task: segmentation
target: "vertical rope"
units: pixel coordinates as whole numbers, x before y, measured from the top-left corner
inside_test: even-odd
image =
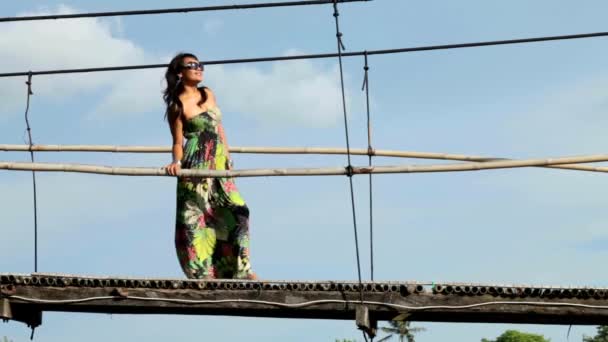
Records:
[[[38,272],[38,236],[37,203],[37,197],[36,178],[35,171],[32,171],[33,194],[34,212],[34,272]],[[27,87],[27,96],[25,114],[25,120],[28,137],[29,150],[32,164],[34,162],[34,152],[32,148],[33,144],[32,136],[31,132],[31,128],[29,120],[30,96],[33,95],[32,88],[32,72],[30,71],[28,75],[28,80],[26,81]]]
[[[364,78],[362,90],[365,90],[366,96],[367,125],[368,151],[368,166],[372,168],[372,156],[375,154],[371,144],[371,136],[372,132],[370,114],[369,91],[369,78],[368,73],[369,69],[368,60],[368,55],[367,51],[364,51],[364,59],[365,63],[364,68]],[[370,248],[370,276],[372,282],[374,279],[374,271],[373,226],[373,188],[372,175],[370,172],[369,177],[369,206]]]
[[[363,302],[363,293],[361,272],[358,237],[354,194],[353,179],[352,181],[353,171],[351,162],[350,145],[348,126],[348,122],[346,105],[342,58],[342,50],[345,49],[342,40],[342,34],[339,29],[339,19],[338,21],[339,14],[337,4],[337,0],[334,0],[333,6],[334,8],[334,14],[336,30],[337,45],[340,75],[341,87],[341,91],[343,111],[347,154],[347,159],[348,163],[347,170],[347,175],[349,178],[350,191],[354,233],[357,267],[358,275],[360,300]]]

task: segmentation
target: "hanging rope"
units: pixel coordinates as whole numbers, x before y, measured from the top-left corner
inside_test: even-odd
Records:
[[[351,199],[351,203],[353,220],[356,253],[358,277],[360,288],[361,301],[363,300],[362,295],[362,282],[360,262],[357,226],[355,205],[354,196],[354,190],[352,177],[353,175],[353,168],[351,163],[350,144],[347,113],[345,95],[344,76],[343,78],[342,50],[345,49],[342,40],[342,34],[339,29],[339,15],[337,1],[334,0],[334,14],[336,30],[337,45],[340,75],[341,87],[341,91],[343,111],[346,143],[348,167],[346,167],[347,175],[349,179]]]
[[[352,180],[353,172],[353,168],[351,163],[350,144],[345,95],[345,91],[342,60],[342,52],[345,48],[342,39],[342,34],[339,29],[339,21],[338,19],[339,15],[337,3],[337,0],[334,0],[334,15],[335,21],[337,45],[339,65],[341,86],[341,92],[344,120],[348,167],[347,165],[346,169],[349,180],[353,224],[355,243],[356,257],[358,277],[360,301],[363,305],[363,291],[361,271],[359,249],[356,214],[354,195],[353,178]],[[363,338],[367,342],[368,340],[366,333],[362,331]]]
[[[368,150],[368,166],[372,169],[372,157],[375,153],[375,152],[371,144],[371,132],[372,134],[370,114],[369,93],[369,78],[368,74],[369,68],[367,51],[364,51],[364,58],[365,63],[364,68],[364,78],[362,87],[362,91],[365,90],[366,98],[367,126]],[[372,282],[374,279],[374,264],[373,241],[373,190],[372,175],[370,172],[369,177],[369,207],[370,247],[370,278]]]
[[[27,97],[26,102],[25,117],[26,129],[28,137],[29,150],[32,164],[34,162],[34,152],[32,148],[33,144],[33,141],[31,132],[31,128],[29,120],[30,96],[33,95],[32,88],[32,75],[31,70],[28,76],[28,80],[26,81],[27,89]],[[37,210],[37,199],[36,176],[35,171],[32,171],[33,194],[34,208],[34,272],[37,272],[38,268],[38,233]]]

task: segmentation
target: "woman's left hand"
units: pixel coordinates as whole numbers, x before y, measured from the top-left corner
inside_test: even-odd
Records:
[[[176,176],[177,174],[181,169],[181,163],[177,162],[175,162],[166,166],[165,169],[166,169],[168,174],[172,176]]]

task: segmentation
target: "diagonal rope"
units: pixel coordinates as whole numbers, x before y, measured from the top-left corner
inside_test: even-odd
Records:
[[[358,276],[361,303],[363,301],[362,282],[360,261],[358,237],[354,195],[353,178],[352,180],[353,172],[353,168],[351,163],[350,144],[347,113],[345,95],[345,91],[342,58],[342,50],[346,48],[342,42],[342,34],[339,29],[339,15],[337,1],[334,0],[334,14],[336,30],[336,34],[338,55],[341,86],[341,91],[343,111],[346,143],[348,165],[346,168],[349,181],[352,213],[355,243],[356,256]]]
[[[367,126],[368,150],[368,166],[372,169],[372,157],[375,153],[371,143],[371,132],[372,134],[370,114],[369,93],[369,78],[368,74],[369,68],[367,51],[364,51],[364,58],[365,63],[364,68],[364,78],[362,90],[365,90],[366,98]],[[372,175],[370,172],[369,177],[369,215],[370,255],[370,276],[372,282],[374,279],[374,271],[373,226],[373,188]]]
[[[33,194],[34,214],[34,272],[37,272],[38,268],[38,236],[37,203],[37,197],[36,178],[35,171],[32,171]],[[33,144],[32,136],[31,132],[31,128],[29,120],[30,96],[33,95],[32,88],[31,89],[32,81],[32,75],[31,71],[28,75],[28,80],[26,81],[27,89],[27,97],[26,102],[25,117],[26,129],[28,137],[29,150],[32,164],[34,161],[34,152],[32,148]]]

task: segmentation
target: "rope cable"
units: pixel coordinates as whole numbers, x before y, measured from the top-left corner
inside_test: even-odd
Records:
[[[503,45],[530,43],[551,41],[580,39],[604,37],[608,37],[608,32],[596,32],[592,33],[565,35],[537,37],[518,39],[487,41],[464,43],[437,45],[423,46],[404,48],[375,50],[368,50],[366,54],[373,55],[394,54],[427,51],[467,48]],[[311,59],[332,58],[338,57],[337,53],[326,53],[324,54],[317,54],[265,57],[257,58],[247,58],[205,61],[206,65],[248,63],[278,61]],[[34,75],[66,74],[71,73],[80,73],[131,70],[158,68],[164,68],[168,66],[167,62],[162,64],[147,64],[109,67],[101,67],[70,69],[60,69],[36,71],[31,72]],[[0,78],[7,77],[27,76],[30,72],[16,72],[0,73]],[[364,51],[356,52],[342,52],[340,57],[351,57],[364,55]]]
[[[372,169],[372,157],[374,154],[374,150],[371,143],[371,136],[372,132],[371,127],[369,93],[369,78],[368,74],[369,68],[367,51],[364,51],[364,58],[365,63],[364,68],[364,78],[362,90],[365,90],[366,100],[367,126],[368,152],[368,166]],[[369,229],[370,241],[370,278],[372,282],[374,279],[374,260],[373,237],[373,186],[372,175],[370,172],[369,177],[369,223],[370,231]]]
[[[280,2],[245,4],[223,5],[214,6],[196,7],[170,8],[147,10],[114,11],[104,12],[94,12],[70,14],[44,15],[10,17],[0,17],[0,22],[32,21],[83,18],[104,17],[121,16],[144,15],[167,14],[227,10],[250,9],[263,8],[297,6],[330,4],[334,0],[306,0],[304,1],[290,1]],[[351,2],[372,1],[370,0],[338,0],[344,3]]]
[[[34,272],[38,272],[38,231],[37,198],[36,176],[36,172],[32,170],[33,197],[34,215]],[[31,71],[28,75],[28,78],[26,82],[27,88],[27,93],[25,114],[26,132],[27,130],[29,149],[31,162],[34,163],[34,152],[32,148],[33,142],[31,131],[31,127],[29,119],[30,96],[33,95],[32,88],[32,75]]]
[[[120,295],[96,296],[73,299],[41,299],[24,296],[14,295],[7,295],[6,298],[18,300],[29,303],[38,304],[77,304],[102,300],[116,300],[127,299],[145,301],[155,301],[168,303],[201,305],[208,304],[237,303],[260,304],[294,309],[326,304],[355,304],[360,302],[343,299],[326,299],[306,301],[297,303],[283,303],[279,302],[250,299],[212,299],[206,300],[169,298],[155,297],[146,297],[126,295]],[[439,305],[417,306],[406,305],[375,301],[364,300],[362,304],[381,306],[401,310],[421,311],[428,310],[456,310],[476,308],[490,306],[546,306],[582,308],[593,309],[608,310],[608,305],[600,305],[565,302],[546,302],[524,301],[489,301],[471,304],[457,305]]]
[[[354,193],[353,180],[353,168],[351,163],[350,144],[346,103],[342,58],[342,49],[346,48],[342,42],[342,34],[339,29],[339,12],[336,0],[334,0],[334,11],[333,15],[335,19],[336,35],[340,77],[341,87],[341,93],[343,112],[345,133],[348,165],[346,168],[349,180],[351,203],[353,223],[356,255],[358,277],[360,292],[360,298],[363,302],[362,283],[358,238]]]

